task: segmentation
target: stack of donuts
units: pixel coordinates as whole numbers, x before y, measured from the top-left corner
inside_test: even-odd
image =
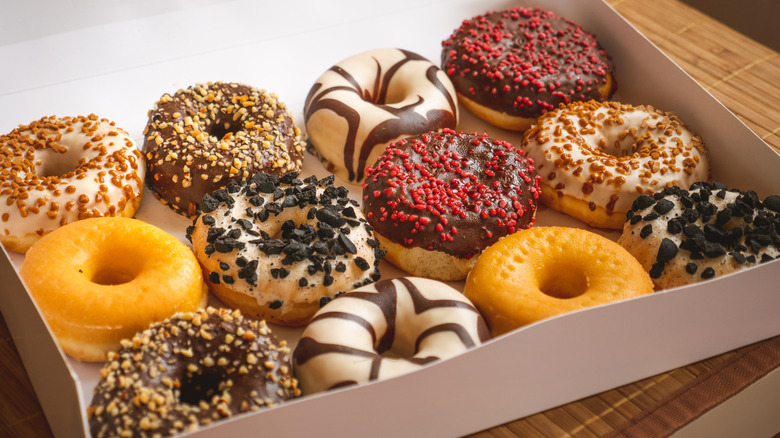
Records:
[[[337,62],[314,81],[303,104],[301,126],[276,94],[241,83],[207,82],[164,94],[152,105],[140,144],[113,122],[95,115],[41,118],[0,137],[0,240],[7,249],[25,254],[19,273],[64,352],[76,359],[104,363],[88,414],[92,436],[169,435],[191,430],[239,413],[269,408],[299,396],[396,376],[474,348],[491,338],[560,314],[640,296],[715,277],[780,257],[780,199],[714,182],[706,143],[671,111],[614,100],[618,77],[612,58],[595,35],[574,22],[543,9],[516,7],[472,17],[442,40],[441,66],[411,51],[391,47],[367,51]],[[191,221],[186,230],[167,230],[133,217],[138,209],[161,205],[165,213]],[[489,124],[488,132],[459,131],[461,106]],[[536,215],[550,208],[581,222],[580,226],[549,226]],[[276,324],[302,328],[294,346],[273,336]],[[324,177],[302,174],[306,151],[331,174]],[[523,133],[515,145],[502,138],[503,128]],[[405,273],[388,279],[389,263]],[[617,241],[603,236],[611,231],[622,233]],[[445,281],[463,281],[461,291]],[[141,204],[145,189],[154,195]]]

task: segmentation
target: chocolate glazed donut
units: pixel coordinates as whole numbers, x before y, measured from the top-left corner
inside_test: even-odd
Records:
[[[437,66],[418,54],[400,49],[378,49],[356,55],[333,66],[321,76],[312,87],[306,99],[304,113],[310,144],[310,150],[324,162],[330,171],[350,182],[362,182],[365,167],[391,142],[402,137],[445,128],[455,128],[458,118],[455,92],[447,76]]]
[[[578,24],[542,9],[516,7],[501,11],[489,12],[465,21],[442,44],[442,68],[452,80],[460,103],[480,117],[493,124],[506,129],[525,130],[542,114],[557,107],[561,103],[606,99],[617,89],[617,83],[614,76],[614,66],[610,56],[593,35]]]
[[[149,113],[149,120],[144,132],[145,139],[143,149],[147,162],[147,182],[155,196],[179,214],[193,218],[197,213],[204,195],[226,186],[229,182],[246,180],[258,172],[280,175],[301,169],[305,145],[300,137],[300,131],[286,106],[274,93],[237,83],[212,82],[192,85],[173,94],[164,94]]]
[[[434,361],[449,357],[479,345],[490,337],[488,328],[479,312],[461,293],[444,283],[428,279],[411,277],[386,280],[349,292],[330,302],[317,313],[305,330],[293,354],[293,364],[302,389],[306,394],[387,378],[407,372]]]

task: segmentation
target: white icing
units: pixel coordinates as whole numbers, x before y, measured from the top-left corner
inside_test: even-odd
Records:
[[[709,179],[709,163],[702,140],[691,132],[673,115],[656,111],[649,107],[635,107],[587,102],[574,104],[546,113],[524,137],[523,147],[534,161],[542,182],[563,194],[620,213],[626,212],[639,194],[657,192],[670,185],[688,188],[693,182]],[[656,153],[645,153],[649,148]],[[589,186],[594,189],[587,193]]]
[[[338,255],[329,262],[333,268],[340,262],[347,266],[344,272],[331,271],[333,282],[329,286],[324,284],[325,273],[321,270],[311,275],[307,270],[312,263],[307,259],[291,264],[283,264],[286,254],[267,254],[261,250],[259,245],[251,242],[262,238],[243,231],[236,240],[244,243],[244,248],[225,253],[215,252],[209,255],[204,251],[209,227],[203,224],[202,217],[197,219],[192,233],[193,249],[204,269],[204,276],[208,277],[213,272],[218,273],[223,284],[225,276],[231,277],[235,283],[224,285],[231,290],[252,297],[259,306],[267,306],[276,301],[280,302],[279,312],[283,315],[300,304],[318,304],[322,297],[333,298],[336,293],[352,290],[355,286],[369,280],[375,271],[375,250],[366,242],[373,238],[358,207],[350,205],[361,224],[351,227],[347,236],[357,249],[355,254]],[[263,230],[273,239],[281,239],[282,224],[291,219],[298,228],[302,223],[317,227],[317,218],[307,219],[307,214],[312,207],[321,208],[322,204],[312,205],[302,208],[296,206],[284,208],[278,215],[270,214],[269,218],[262,223],[246,213],[261,210],[269,203],[274,202],[273,193],[257,193],[265,199],[263,205],[257,208],[251,204],[248,197],[233,195],[234,203],[231,207],[222,202],[218,209],[208,214],[217,221],[212,227],[228,230],[242,228],[236,223],[240,218],[252,222],[252,230],[258,233]],[[258,261],[256,283],[252,284],[239,277],[240,267],[235,264],[238,256],[250,261]],[[288,269],[289,273],[285,278],[275,278],[271,271],[280,268]],[[354,263],[357,256],[362,258],[371,266],[364,271]],[[325,189],[318,186],[316,192],[319,200]],[[307,286],[298,285],[301,278],[306,278]],[[222,269],[219,262],[225,263],[229,269]],[[335,199],[330,202],[336,204]]]
[[[6,236],[43,235],[65,224],[89,217],[118,215],[129,201],[142,195],[145,167],[140,153],[127,133],[105,119],[78,117],[80,118],[46,119],[46,129],[38,122],[20,128],[1,138],[2,148],[14,156],[14,166],[4,159],[0,183],[0,231]],[[60,129],[53,129],[50,122],[57,122]],[[79,202],[85,195],[89,200],[85,203]],[[21,164],[22,155],[27,163]]]

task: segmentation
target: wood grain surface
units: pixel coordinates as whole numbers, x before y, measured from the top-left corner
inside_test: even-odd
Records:
[[[776,151],[780,153],[780,54],[752,40],[703,14],[675,0],[607,0],[613,7],[729,109],[752,130]],[[721,366],[740,352],[734,351],[655,376],[475,434],[479,438],[537,437],[558,436],[597,437],[608,433],[681,388],[694,382],[710,371]],[[52,436],[4,321],[0,316],[0,437],[47,437]],[[765,341],[764,348],[775,348],[776,339]]]

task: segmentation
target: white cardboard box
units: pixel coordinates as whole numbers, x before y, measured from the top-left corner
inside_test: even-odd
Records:
[[[578,22],[596,34],[615,59],[620,89],[614,99],[676,112],[709,144],[715,178],[737,188],[756,190],[762,198],[780,189],[780,157],[719,103],[609,7],[598,0],[502,1],[400,0],[378,4],[357,0],[334,2],[287,2],[202,0],[190,2],[140,0],[136,2],[79,0],[67,3],[39,0],[9,5],[0,24],[0,133],[47,115],[97,114],[115,121],[141,145],[147,111],[161,95],[197,82],[220,80],[242,82],[275,92],[290,107],[301,126],[303,101],[312,83],[324,70],[347,56],[376,47],[396,47],[412,50],[439,64],[441,43],[466,17],[519,4],[538,5]],[[775,261],[751,270],[712,281],[557,317],[522,328],[459,356],[394,379],[303,398],[267,411],[238,417],[196,432],[192,436],[239,436],[253,434],[368,436],[455,436],[478,431],[780,334],[780,297],[774,284],[780,277],[780,263]],[[88,435],[85,413],[100,365],[73,361],[59,350],[16,273],[23,256],[5,252],[0,259],[0,307],[55,436],[72,437]],[[175,215],[148,193],[136,217],[159,225],[183,240],[188,220]],[[488,126],[463,111],[459,130],[482,131],[519,145],[519,135]],[[584,226],[574,220],[543,208],[538,212],[538,225]],[[303,172],[325,175],[321,165],[308,155]],[[399,274],[383,261],[383,278]],[[295,343],[296,330],[276,331]]]

